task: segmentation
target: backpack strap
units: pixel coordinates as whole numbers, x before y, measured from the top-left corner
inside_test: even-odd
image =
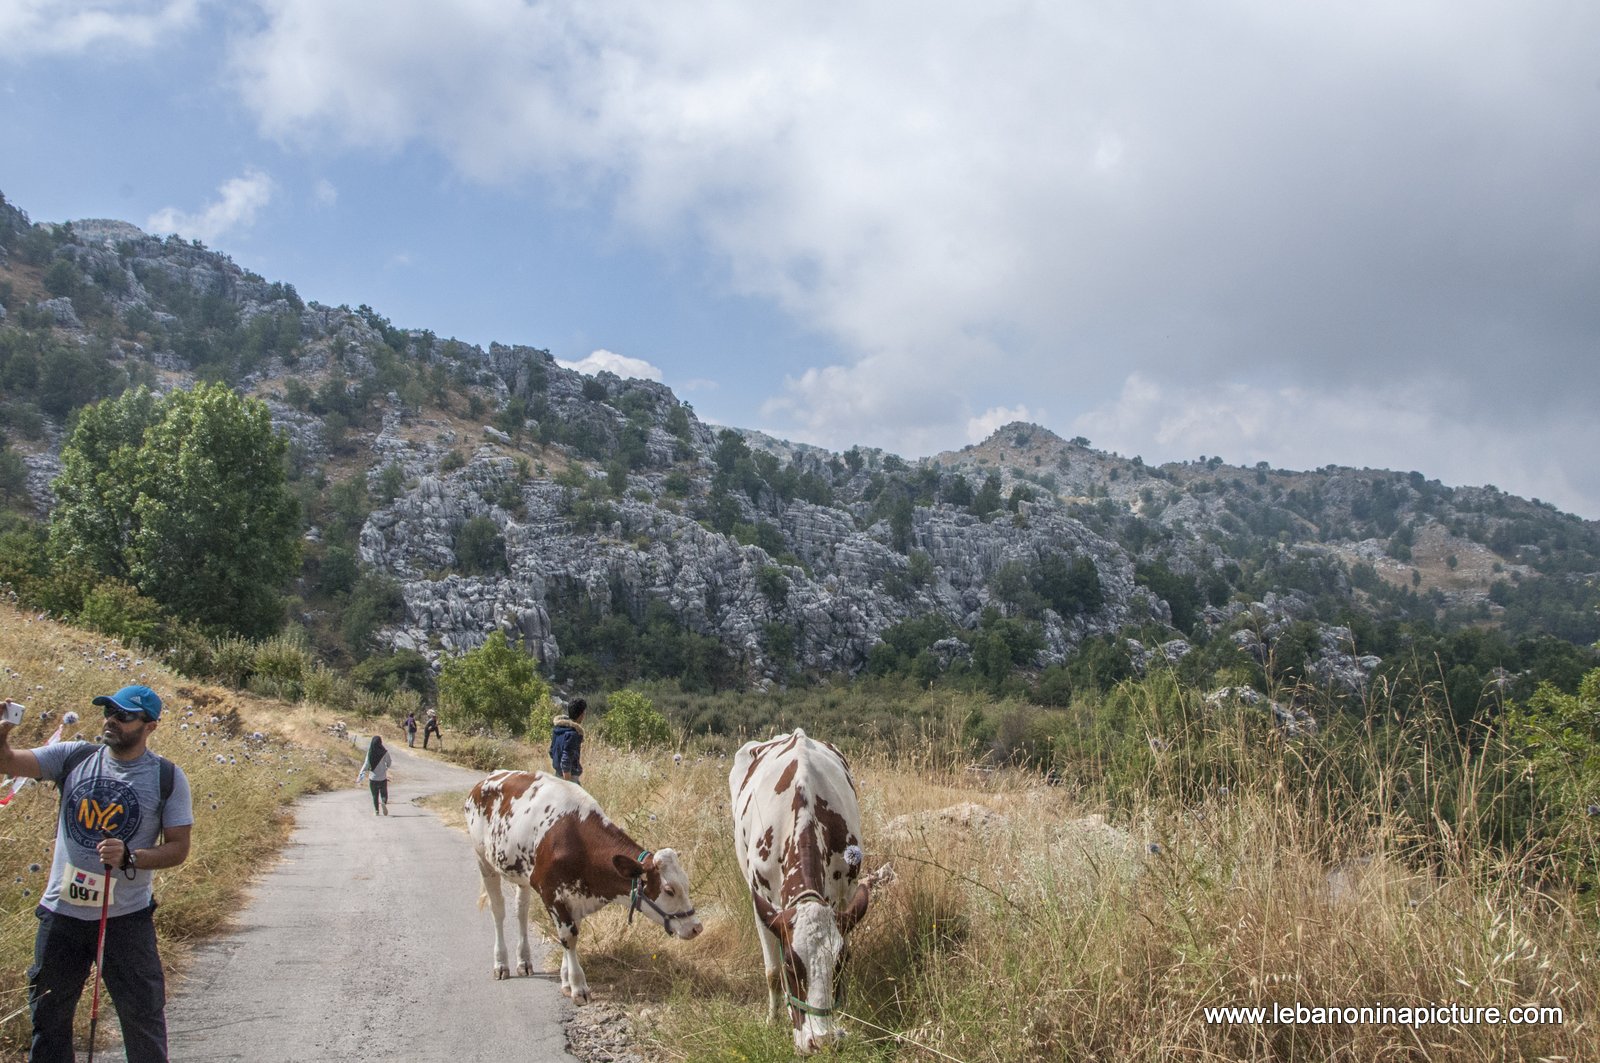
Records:
[[[72,771],[85,760],[101,752],[105,747],[90,743],[84,743],[68,755],[63,763],[61,774],[56,783],[58,790],[64,789],[64,783]]]
[[[175,787],[176,767],[172,761],[158,754],[157,755],[159,774],[159,797],[157,811],[158,822],[164,827],[163,819],[165,806]]]

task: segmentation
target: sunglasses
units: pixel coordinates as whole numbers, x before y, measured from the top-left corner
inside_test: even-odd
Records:
[[[106,719],[114,719],[123,725],[135,722],[146,722],[147,718],[143,712],[114,709],[107,707],[104,714]]]

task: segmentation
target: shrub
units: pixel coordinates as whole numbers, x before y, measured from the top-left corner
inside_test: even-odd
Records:
[[[458,565],[463,572],[470,575],[494,575],[506,572],[507,566],[504,540],[495,521],[486,516],[475,516],[466,521],[456,536],[454,546]]]
[[[651,700],[642,693],[634,690],[623,690],[611,694],[607,701],[607,710],[600,722],[600,734],[608,741],[629,747],[670,745],[673,741],[672,730],[665,718],[655,709]]]
[[[211,676],[234,688],[244,688],[255,671],[255,645],[247,639],[236,637],[218,639],[214,642],[211,663]]]
[[[518,737],[527,731],[531,708],[548,697],[548,687],[538,675],[533,658],[510,646],[503,631],[494,631],[481,647],[445,661],[438,681],[440,701],[447,719],[459,726],[503,729]]]
[[[166,617],[158,603],[140,594],[131,586],[116,579],[107,579],[100,582],[85,595],[77,617],[79,623],[104,634],[120,639],[127,645],[140,644],[154,647],[159,641]]]
[[[273,637],[256,644],[252,671],[258,676],[272,682],[276,695],[289,700],[300,700],[304,680],[315,669],[316,663],[306,644],[303,633],[294,632]]]

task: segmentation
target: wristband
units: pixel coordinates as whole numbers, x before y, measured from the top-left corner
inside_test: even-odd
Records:
[[[129,869],[138,870],[137,861],[134,851],[131,847],[127,847],[121,865],[121,869]]]

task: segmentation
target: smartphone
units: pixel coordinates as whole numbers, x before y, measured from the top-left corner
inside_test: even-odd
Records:
[[[3,705],[3,722],[15,725],[21,724],[25,710],[25,705],[6,699]]]

